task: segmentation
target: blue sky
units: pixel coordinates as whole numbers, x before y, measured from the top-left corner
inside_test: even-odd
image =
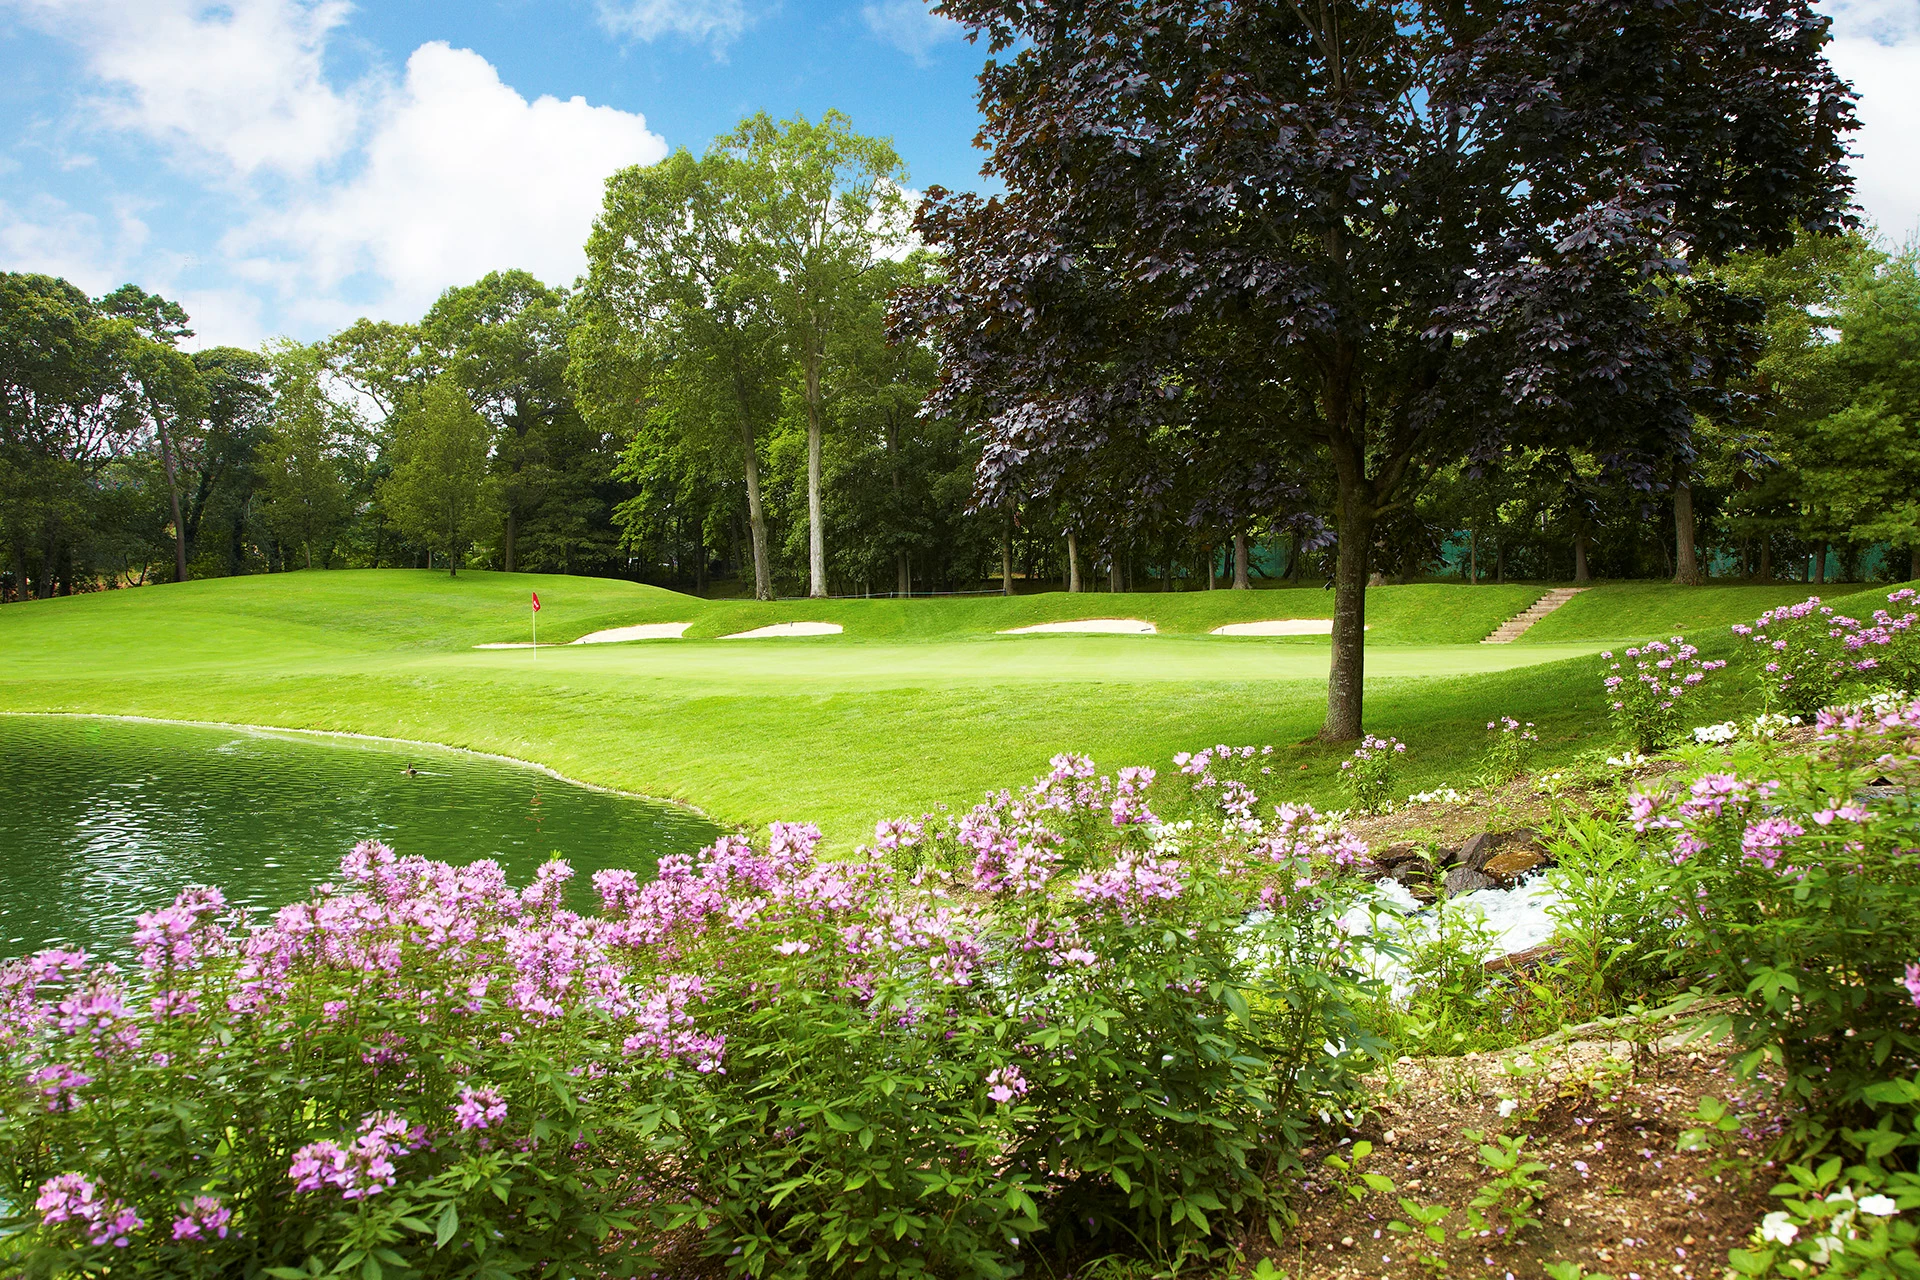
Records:
[[[842,108],[861,131],[894,137],[915,185],[978,186],[974,79],[985,54],[914,0],[362,0],[0,0],[0,268],[61,273],[95,294],[130,279],[185,302],[204,342],[256,343],[275,334],[314,339],[362,314],[412,320],[444,288],[511,265],[566,283],[583,267],[581,248],[607,173],[684,145],[697,150],[753,109],[781,116]],[[1863,204],[1896,240],[1920,229],[1920,0],[1823,0],[1837,22],[1833,60],[1864,92],[1858,170]]]

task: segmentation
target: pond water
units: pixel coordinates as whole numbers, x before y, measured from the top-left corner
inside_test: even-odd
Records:
[[[519,885],[553,852],[567,858],[577,873],[570,887],[577,910],[595,902],[588,879],[595,870],[626,866],[649,874],[661,854],[694,851],[717,835],[716,827],[687,810],[561,782],[539,771],[461,752],[315,735],[65,717],[0,716],[0,957],[58,945],[125,957],[135,914],[166,904],[189,883],[218,885],[230,901],[269,911],[304,896],[314,883],[336,877],[340,859],[360,838],[382,838],[399,852],[458,863],[495,857]]]

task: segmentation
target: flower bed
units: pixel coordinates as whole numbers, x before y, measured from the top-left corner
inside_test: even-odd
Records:
[[[554,861],[516,890],[491,861],[455,868],[363,843],[343,862],[340,881],[258,923],[229,911],[217,890],[192,890],[139,922],[140,974],[51,951],[0,968],[0,1140],[5,1162],[15,1271],[127,1275],[324,1274],[624,1274],[687,1242],[742,1275],[1010,1273],[1029,1250],[1132,1249],[1170,1260],[1274,1213],[1271,1188],[1319,1116],[1345,1106],[1379,1046],[1358,1025],[1340,915],[1355,895],[1364,848],[1291,806],[1271,825],[1255,816],[1258,757],[1221,748],[1182,786],[1138,768],[1102,777],[1085,758],[1060,756],[1048,776],[953,819],[885,822],[863,861],[820,862],[813,827],[775,823],[764,846],[727,836],[695,858],[667,858],[648,884],[623,871],[596,874],[601,912],[581,917],[560,903],[569,868]]]

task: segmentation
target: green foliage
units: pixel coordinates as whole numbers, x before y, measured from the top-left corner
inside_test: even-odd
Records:
[[[1661,977],[1660,964],[1666,950],[1669,919],[1661,865],[1646,858],[1635,837],[1615,820],[1572,812],[1549,827],[1543,839],[1554,864],[1547,874],[1556,898],[1546,909],[1557,926],[1553,941],[1563,954],[1565,975],[1594,1005],[1603,1005],[1646,990]]]
[[[1698,779],[1682,794],[1635,795],[1630,806],[1632,823],[1670,859],[1661,872],[1666,903],[1675,920],[1673,956],[1684,978],[1737,1003],[1728,1023],[1750,1071],[1775,1061],[1784,1069],[1786,1091],[1809,1108],[1803,1128],[1871,1125],[1885,1115],[1911,1115],[1906,1104],[1885,1101],[1882,1084],[1912,1072],[1920,1054],[1920,967],[1912,968],[1914,938],[1920,938],[1920,814],[1904,794],[1890,801],[1858,791],[1880,774],[1915,780],[1914,740],[1920,736],[1920,705],[1896,707],[1882,714],[1821,715],[1823,753],[1767,778],[1714,772]]]
[[[452,576],[476,539],[497,527],[496,491],[487,467],[491,434],[484,419],[472,408],[465,393],[444,374],[426,389],[419,412],[402,417],[393,439],[394,470],[381,486],[380,497],[396,526],[410,537],[440,553]]]

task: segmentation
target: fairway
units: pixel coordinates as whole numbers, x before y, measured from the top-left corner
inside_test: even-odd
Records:
[[[1216,742],[1277,744],[1305,799],[1332,800],[1340,752],[1317,746],[1329,652],[1325,637],[1233,638],[1205,634],[1226,621],[1327,615],[1332,598],[1318,589],[885,601],[712,602],[618,581],[525,575],[347,571],[258,576],[35,602],[0,610],[0,710],[82,712],[354,732],[445,744],[535,761],[581,781],[688,803],[722,821],[817,820],[839,846],[854,842],[878,817],[975,802],[983,791],[1029,777],[1056,751],[1087,751],[1106,768],[1135,762],[1165,766],[1174,752]],[[1592,651],[1620,637],[1616,589],[1631,616],[1695,608],[1742,617],[1801,594],[1796,588],[1728,588],[1697,594],[1601,588],[1549,638],[1491,647],[1475,641],[1539,595],[1540,587],[1380,587],[1369,593],[1369,728],[1409,741],[1408,783],[1456,777],[1481,748],[1485,720],[1503,712],[1539,721],[1550,749],[1569,750],[1596,726],[1601,710]],[[530,590],[542,592],[542,641],[646,622],[690,621],[689,639],[530,649],[474,649],[524,636]],[[1008,625],[1116,615],[1155,621],[1159,635],[998,635]],[[709,638],[798,619],[840,622],[842,635],[742,641]]]

